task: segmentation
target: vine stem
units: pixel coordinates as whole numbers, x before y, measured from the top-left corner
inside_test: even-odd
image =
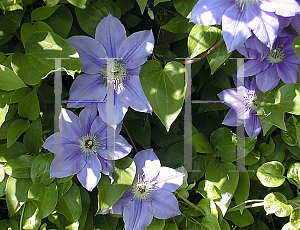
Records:
[[[26,203],[25,201],[23,208],[20,219],[20,223],[19,228],[20,230],[24,229],[22,227],[23,218],[26,204]]]
[[[130,134],[127,129],[124,123],[122,125],[130,140],[136,152],[137,154],[138,152],[138,151],[132,139]]]
[[[211,53],[217,48],[224,42],[224,39],[223,38],[219,41],[213,46],[205,53],[203,54],[198,58],[194,58],[194,59],[187,62],[187,63],[194,63],[199,61],[207,56]],[[181,61],[182,64],[185,64],[186,62],[187,61]]]
[[[194,204],[188,200],[179,193],[177,191],[173,192],[187,204],[197,210],[201,212],[202,214],[202,210],[201,210]]]
[[[262,206],[264,205],[264,201],[262,200],[248,200],[244,202],[229,209],[227,212],[232,212],[238,210],[238,207],[242,206],[244,204],[255,202],[260,202],[258,203],[253,204],[246,206],[245,207],[245,208],[249,208]]]

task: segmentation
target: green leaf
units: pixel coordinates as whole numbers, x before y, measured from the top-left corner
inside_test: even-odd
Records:
[[[192,142],[193,147],[196,152],[201,153],[213,153],[213,150],[211,145],[207,138],[204,134],[198,132],[194,134],[193,135],[193,136],[186,141],[188,142]]]
[[[255,150],[254,150],[248,154],[245,158],[245,165],[253,165],[259,161],[260,159],[260,152]]]
[[[81,187],[79,187],[80,191],[82,206],[82,212],[80,217],[78,221],[79,222],[79,226],[78,230],[85,230],[85,225],[87,218],[90,207],[91,202],[89,194],[85,188]]]
[[[41,120],[40,118],[32,122],[29,128],[25,133],[23,140],[24,145],[28,153],[38,154],[41,151],[43,142],[42,139],[42,127]]]
[[[295,52],[300,60],[300,39],[298,36],[294,41],[294,48]]]
[[[284,121],[284,113],[286,112],[294,114],[300,114],[300,84],[298,83],[296,84],[291,84],[285,85],[281,87],[277,90],[273,90],[270,92],[262,93],[258,94],[258,114],[264,122],[267,122],[278,127],[283,130],[287,130]]]
[[[201,199],[199,203],[197,205],[198,208],[204,216],[208,216],[212,215],[213,217],[218,218],[218,209],[216,204],[213,200],[206,198],[202,199]]]
[[[53,158],[53,155],[43,153],[34,158],[31,169],[31,178],[34,184],[37,183],[41,183],[47,185],[51,183],[54,179],[55,178],[50,178],[50,166],[52,162]]]
[[[6,184],[6,201],[8,209],[8,211],[10,215],[11,216],[17,212],[27,200],[27,193],[33,182],[29,179],[17,179],[13,177],[10,176]]]
[[[38,208],[39,212],[38,210],[37,218],[42,219],[50,215],[54,210],[56,206],[58,199],[58,195],[57,186],[53,183],[48,186],[44,185],[40,183],[35,183],[37,184],[32,185],[29,190],[28,193],[28,198],[32,200]]]
[[[1,108],[0,106],[0,127],[1,127],[5,120],[6,115],[9,109],[9,105],[6,104],[5,106]]]
[[[122,17],[121,16],[121,11],[117,4],[115,3],[111,0],[97,0],[97,1],[88,6],[84,9],[75,8],[75,11],[78,22],[83,31],[90,35],[90,36],[94,37],[96,28],[99,22],[110,13],[111,14],[118,18]]]
[[[38,8],[37,8],[31,12],[31,19],[34,21],[38,21],[43,20],[51,16],[60,6],[61,5],[55,5],[57,6],[50,7],[46,6],[42,6]]]
[[[275,213],[276,216],[281,217],[286,217],[290,215],[291,214],[293,210],[292,206],[287,204],[287,200],[285,196],[282,194],[278,192],[274,192],[267,195],[264,199],[264,208],[266,212],[267,215],[273,213]]]
[[[188,48],[189,54],[191,58],[195,57],[200,54],[204,52],[210,48],[214,45],[218,37],[218,33],[219,29],[215,27],[205,26],[199,25],[195,25],[191,31],[188,37]]]
[[[244,173],[243,171],[239,172],[239,180],[237,188],[234,195],[235,201],[237,205],[241,204],[247,200],[249,196],[250,188],[250,180],[248,172],[247,173],[246,168],[244,168]],[[240,209],[241,214],[243,213],[244,209],[244,205],[242,205]]]
[[[61,60],[61,65],[62,69],[66,71],[68,75],[74,76],[75,72],[80,72],[81,67],[80,66],[81,64],[79,56],[75,49],[66,41],[57,35],[49,32],[35,32],[27,41],[25,46],[26,54],[15,52],[12,58],[12,65],[14,70],[26,84],[35,85],[39,83],[41,79],[45,77],[49,74],[55,71],[55,62],[54,58],[66,58]]]
[[[122,159],[115,162],[115,170],[113,173],[114,182],[111,184],[109,177],[103,175],[97,187],[98,189],[98,210],[96,214],[97,215],[109,209],[112,205],[116,203],[129,186],[132,185],[135,175],[136,171],[136,167],[134,161],[130,158],[127,157]]]
[[[52,32],[53,34],[53,30],[49,25],[42,21],[39,21],[31,23],[28,22],[24,23],[21,28],[21,39],[24,46],[28,40],[32,35],[33,33],[38,32]]]
[[[295,185],[299,188],[300,188],[300,163],[298,162],[291,164],[289,167],[287,174],[287,178],[289,182]]]
[[[19,229],[19,225],[18,222],[12,219],[4,219],[0,221],[0,225],[2,229],[0,230],[6,230],[10,229],[14,230],[17,229],[15,230]]]
[[[227,46],[226,48],[225,42],[222,42],[214,51],[207,56],[207,59],[211,69],[211,74],[214,74],[217,69],[223,64],[227,61],[231,54],[232,53],[228,53]],[[220,36],[218,36],[218,42],[222,37],[222,32],[223,31],[219,30]]]
[[[6,11],[21,10],[23,9],[22,5],[22,0],[17,0],[13,1],[9,0],[1,0],[0,3],[0,9],[2,9],[6,14]]]
[[[224,163],[220,163],[215,159],[213,159],[209,164],[205,173],[205,179],[211,181],[220,191],[220,193],[222,197],[221,201],[217,201],[216,203],[220,208],[224,217],[226,213],[232,198],[236,190],[238,184],[239,178],[239,173],[236,169],[235,165],[229,162]]]
[[[137,26],[141,21],[142,23],[142,19],[141,19],[137,16],[127,13],[129,14],[122,15],[121,20],[122,24],[126,27],[124,28],[131,28]]]
[[[4,196],[6,193],[6,184],[9,177],[8,175],[5,175],[5,177],[3,181],[1,182],[0,183],[0,197]]]
[[[245,209],[242,214],[238,211],[235,211],[226,213],[225,218],[226,219],[230,220],[236,225],[240,227],[244,227],[249,225],[253,223],[254,223],[254,219],[251,213],[246,209]]]
[[[294,116],[292,116],[285,121],[287,131],[281,130],[281,136],[283,141],[290,146],[299,146],[300,148],[300,124]]]
[[[191,0],[187,1],[177,0],[173,0],[175,9],[182,15],[185,17],[187,17],[192,10],[194,6],[195,6],[198,1],[199,0]]]
[[[81,200],[80,191],[78,187],[74,182],[68,192],[63,195],[62,196],[59,192],[58,200],[56,208],[57,212],[58,212],[64,215],[69,221],[74,222],[78,220],[82,212],[82,205]]]
[[[0,17],[0,22],[1,20],[0,27],[0,32],[1,30],[0,37],[0,45],[1,45],[9,41],[15,34],[20,25],[22,19],[25,11],[18,10],[16,11],[6,12],[5,14],[1,14]]]
[[[0,145],[0,162],[6,162],[10,160],[10,159],[14,159],[17,158],[22,155],[26,153],[25,149],[23,145],[24,144],[20,142],[16,142],[9,148],[7,148],[7,144],[4,144]]]
[[[270,138],[269,143],[264,142],[260,144],[258,149],[260,152],[262,156],[269,156],[275,149],[275,144],[272,138]]]
[[[59,3],[59,0],[44,0],[44,2],[46,5],[47,6],[52,7]]]
[[[221,230],[219,224],[218,219],[211,215],[207,215],[209,216],[205,216],[202,220],[200,224],[202,229],[203,230],[213,230],[211,229],[217,230]]]
[[[21,134],[27,130],[29,128],[30,124],[28,120],[20,119],[16,119],[11,125],[8,130],[7,137],[7,148],[9,148],[14,144]]]
[[[290,223],[292,222],[289,222],[287,223],[283,226],[281,230],[297,230],[299,229],[295,227]]]
[[[18,107],[18,112],[21,117],[26,118],[27,118],[33,121],[37,119],[39,117],[40,109],[39,101],[36,92],[36,90],[34,90],[26,96],[20,103]]]
[[[3,90],[9,91],[21,88],[26,87],[26,86],[22,80],[11,70],[3,65],[0,65],[0,89]]]
[[[157,61],[149,61],[143,65],[140,72],[140,80],[145,94],[157,116],[158,116],[166,128],[167,131],[169,131],[171,125],[179,114],[182,108],[184,100],[185,87],[184,80],[184,67],[181,63],[173,61],[166,64],[163,70],[161,64]]]
[[[151,124],[147,125],[143,120],[139,119],[140,120],[128,120],[124,122],[125,125],[133,140],[137,141],[142,147],[146,149],[150,148],[151,134]]]
[[[148,0],[136,0],[140,8],[141,12],[141,14],[143,14],[147,4]]]
[[[283,165],[279,162],[275,161],[271,161],[271,162],[264,163],[263,165],[259,167],[256,174],[258,178],[263,185],[267,187],[277,187],[281,186],[284,182],[285,180],[285,176],[283,176],[285,169]]]
[[[68,2],[75,6],[79,8],[84,9],[86,8],[86,5],[85,5],[87,1],[88,0],[67,0]]]
[[[68,8],[63,5],[59,5],[61,6],[48,18],[44,21],[53,29],[54,32],[63,38],[67,38],[70,32],[73,22],[73,17],[71,12]]]
[[[166,224],[163,230],[178,230],[178,228],[176,224],[172,223],[166,223]]]
[[[8,161],[4,168],[5,169],[5,173],[9,175],[9,176],[13,176],[15,178],[30,178],[30,172],[32,164],[34,158],[32,156],[28,155],[22,155],[16,159],[12,159]]]
[[[38,209],[36,205],[31,201],[25,203],[24,208],[23,221],[22,223],[23,229],[38,230],[41,224],[41,219],[38,219],[37,217]]]
[[[160,3],[168,1],[171,1],[169,0],[154,0],[154,6],[155,6]]]
[[[211,200],[216,200],[221,198],[221,195],[219,189],[215,186],[213,182],[206,180],[201,180],[198,185],[198,189],[195,191],[201,194],[204,198],[213,199]]]
[[[161,28],[173,33],[189,33],[190,31],[193,27],[193,23],[190,23],[188,19],[180,15],[178,15],[166,24],[163,26]]]
[[[294,209],[290,217],[290,219],[291,225],[297,229],[299,229],[300,227],[300,208],[295,208],[297,209]]]
[[[118,221],[119,219],[114,217],[110,215],[98,215],[94,217],[94,229],[105,230],[116,230],[117,224],[118,226]]]
[[[153,219],[151,223],[148,227],[145,228],[145,230],[163,230],[165,225],[165,220],[163,219],[159,219],[153,218]]]

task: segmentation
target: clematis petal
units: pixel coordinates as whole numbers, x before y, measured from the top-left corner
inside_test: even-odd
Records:
[[[162,219],[166,219],[179,215],[181,215],[179,208],[178,202],[175,196],[170,192],[163,190],[157,190],[153,192],[153,199],[151,203],[152,203],[153,214],[155,218]]]
[[[217,95],[218,97],[229,106],[235,108],[237,105],[237,90],[235,89],[227,89],[222,91],[218,94]]]
[[[144,202],[141,200],[129,200],[124,208],[123,217],[125,224],[125,229],[132,230],[142,230],[146,228],[152,221],[153,217],[151,204],[148,202]]]
[[[244,10],[245,14],[245,18],[249,27],[260,41],[265,44],[270,48],[271,48],[276,38],[279,26],[279,24],[277,16],[273,13],[261,11],[261,9],[255,4],[246,4]]]
[[[251,113],[251,114],[248,119],[245,120],[245,129],[248,135],[251,139],[252,140],[256,137],[258,136],[261,131],[262,127],[261,122],[259,116],[255,113]]]
[[[67,139],[71,141],[74,141],[80,137],[81,133],[81,128],[79,120],[79,118],[72,112],[63,108],[61,109],[61,113],[59,121],[59,125],[62,136]]]
[[[85,156],[83,156],[78,148],[78,146],[74,145],[66,145],[68,146],[64,146],[59,154],[57,154],[51,164],[50,169],[50,175],[51,177],[60,178],[67,177],[71,175],[73,175],[77,173],[86,165]]]
[[[107,125],[102,119],[100,116],[97,116],[94,120],[91,126],[90,131],[92,133],[96,134],[98,138],[98,139],[102,140],[100,139],[105,139],[106,137],[106,133]]]
[[[115,17],[110,14],[108,16],[103,18],[98,25],[96,29],[95,35],[95,39],[102,44],[106,51],[108,57],[111,58],[116,58],[117,56],[117,52],[119,48],[122,43],[126,38],[126,32],[125,28],[121,22]],[[103,59],[107,56],[102,56]]]
[[[222,16],[226,10],[227,9],[233,4],[230,0],[225,0],[221,1],[217,0],[209,0],[211,1],[203,0],[199,0],[193,9],[192,12],[191,16],[190,21],[196,24],[204,25],[205,26],[214,25],[218,24],[219,25],[221,24]]]
[[[100,102],[104,100],[106,93],[106,86],[102,84],[101,83],[100,75],[98,74],[92,74],[94,75],[86,74],[81,74],[76,78],[71,87],[70,90],[69,95],[70,93],[69,101],[67,105],[68,108],[75,108],[84,107],[92,103],[92,101],[98,100]]]
[[[82,71],[89,74],[95,74],[99,73],[99,71],[103,69],[102,66],[106,63],[105,60],[99,58],[101,57],[105,57],[107,56],[106,52],[104,48],[99,42],[94,39],[90,37],[84,36],[74,36],[67,39],[67,40],[76,50],[79,54],[81,61],[82,67]]]
[[[123,90],[118,94],[114,91],[113,90],[115,99],[114,111],[112,112],[107,112],[106,109],[107,106],[106,103],[98,103],[97,105],[99,113],[101,117],[108,125],[116,127],[123,119],[128,109],[127,100],[126,96],[124,93],[125,90]],[[108,119],[111,114],[114,114],[114,121],[112,122],[110,121],[112,120]],[[110,91],[108,91],[108,93],[113,93]]]
[[[292,53],[291,53],[285,57],[285,62],[287,62],[287,65],[294,65],[292,64],[296,65],[300,65],[300,61],[298,57],[293,50]]]
[[[138,76],[132,76],[131,75],[130,80],[128,80],[125,87],[126,88],[126,92],[125,90],[124,93],[126,96],[128,106],[129,106],[135,110],[141,112],[152,113],[152,108],[150,104],[145,95],[143,90]]]
[[[222,21],[223,37],[227,47],[228,52],[231,52],[235,49],[240,46],[251,36],[251,32],[246,23],[244,17],[244,11],[240,13],[236,10],[236,6],[234,5],[230,7],[224,12],[222,19]]]
[[[81,129],[84,134],[86,134],[90,132],[90,129],[93,122],[96,119],[97,115],[97,108],[96,104],[93,104],[86,107],[81,111],[79,115],[79,119],[81,124]]]
[[[137,169],[136,173],[139,175],[145,175],[145,178],[151,180],[157,176],[160,171],[161,165],[159,160],[157,156],[154,152],[153,149],[146,149],[148,150],[143,150],[136,154],[134,158],[132,159],[135,161]]]
[[[273,1],[266,0],[262,0],[261,3],[260,8],[265,11],[270,12],[276,12],[274,13],[281,16],[288,17],[295,16],[296,14],[300,12],[300,7],[299,2],[296,1],[298,0],[271,0]]]
[[[128,187],[130,188],[126,190],[122,196],[112,207],[112,212],[110,212],[114,214],[118,214],[122,215],[123,213],[124,207],[127,205],[128,201],[133,199],[133,196],[131,192],[130,191],[131,187]]]
[[[98,158],[102,166],[102,173],[105,175],[109,176],[110,180],[111,178],[111,183],[113,182],[113,178],[112,174],[114,170],[114,165],[113,161],[108,160],[104,159],[98,155]]]
[[[135,33],[131,35],[123,41],[117,53],[117,57],[120,57],[123,63],[126,63],[126,67],[129,69],[134,69],[144,64],[147,60],[148,56],[152,54],[154,46],[154,38],[153,34],[151,30],[146,30],[144,31],[140,31]]]
[[[100,162],[98,158],[95,154],[88,154],[86,158],[86,163],[84,167],[78,172],[77,177],[78,179],[84,188],[85,187],[88,191],[92,191],[95,188],[99,181],[101,177],[101,173],[102,167]]]
[[[285,84],[293,84],[297,83],[299,74],[299,69],[298,65],[293,64],[289,64],[289,63],[285,61],[286,62],[279,63],[276,65],[278,74],[279,76]]]
[[[221,123],[228,126],[236,126],[240,125],[245,121],[242,119],[238,119],[237,116],[237,111],[232,108],[228,111],[228,112],[224,118],[223,122]],[[244,110],[240,110],[239,112],[241,113],[239,113],[241,116],[243,112],[244,114]]]
[[[71,144],[77,144],[73,141],[71,141],[62,136],[61,132],[58,132],[53,134],[46,139],[44,145],[43,143],[43,148],[47,149],[48,150],[53,153],[58,154],[61,150],[62,147]]]
[[[270,67],[265,70],[266,71],[261,72],[256,75],[256,83],[258,87],[262,92],[266,92],[270,90],[275,88],[278,84],[280,80],[280,79],[278,76],[277,69],[276,71],[276,66],[270,66]]]
[[[268,60],[260,61],[260,59],[254,59],[246,62],[244,66],[245,66],[245,77],[252,76],[253,76],[267,69],[269,65]]]
[[[167,167],[161,167],[158,176],[155,180],[157,181],[155,185],[155,186],[159,188],[170,192],[174,192],[177,189],[182,185],[183,181],[185,175],[182,173],[177,171],[177,170]]]

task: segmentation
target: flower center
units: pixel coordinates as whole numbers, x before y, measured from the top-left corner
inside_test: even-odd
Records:
[[[97,154],[97,150],[102,144],[101,142],[97,140],[97,136],[94,134],[90,133],[88,134],[83,136],[78,140],[76,141],[79,143],[79,147],[82,153],[86,154],[90,154],[92,153]]]
[[[272,49],[269,54],[267,58],[270,63],[272,64],[276,64],[282,62],[283,62],[283,61],[285,57],[284,49],[282,47],[278,47],[273,49]]]
[[[257,110],[257,96],[255,92],[256,91],[250,91],[250,92],[245,98],[244,96],[245,100],[245,106],[246,110],[258,111]]]
[[[115,60],[109,62],[104,65],[104,70],[100,73],[102,77],[102,82],[107,86],[113,86],[115,90],[116,89],[123,85],[123,83],[129,76],[129,75],[124,63],[119,60]]]
[[[139,174],[132,185],[132,187],[131,191],[134,196],[134,199],[141,199],[148,202],[149,201],[153,198],[152,197],[151,191],[155,190],[155,189],[152,183],[144,179],[143,176],[140,175]]]

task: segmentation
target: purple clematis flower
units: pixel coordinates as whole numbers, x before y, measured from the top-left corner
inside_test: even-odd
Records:
[[[257,110],[257,94],[258,90],[254,79],[250,82],[249,78],[244,78],[244,86],[240,86],[236,88],[224,90],[218,94],[218,97],[227,104],[231,108],[224,118],[223,123],[228,126],[238,126],[244,124],[246,132],[251,139],[257,137],[260,132],[262,127],[260,119],[256,112]]]
[[[290,17],[300,12],[300,7],[297,0],[209,0],[211,1],[203,0],[199,0],[192,11],[191,20],[192,22],[206,26],[218,24],[222,24],[223,36],[225,42],[229,53],[242,44],[254,33],[259,40],[270,48],[271,48],[276,38],[278,32],[279,26],[277,15],[285,17]]]
[[[256,75],[256,83],[260,91],[266,92],[276,87],[281,79],[286,84],[292,84],[297,83],[299,71],[298,66],[300,63],[300,61],[294,51],[293,43],[296,36],[289,33],[283,30],[278,36],[271,50],[269,49],[255,37],[250,39],[246,41],[244,45],[238,48],[237,50],[246,57],[252,58],[244,64],[245,72],[245,77],[252,76]],[[285,37],[281,37],[282,34]]]
[[[118,126],[116,130],[115,141],[114,146],[115,144],[114,159],[108,158],[107,155],[107,146],[112,144],[106,142],[107,138],[106,131],[107,125],[97,114],[97,108],[95,104],[92,104],[83,109],[80,113],[78,118],[74,113],[65,109],[62,109],[60,124],[60,131],[48,137],[43,145],[43,147],[56,154],[56,155],[50,167],[50,177],[61,178],[76,174],[78,179],[84,188],[90,191],[97,185],[101,177],[101,172],[109,176],[110,174],[107,169],[107,165],[111,165],[112,160],[120,159],[129,154],[132,148],[122,136],[118,135],[121,129],[121,125]]]
[[[119,214],[123,214],[123,218],[125,223],[125,230],[142,230],[150,224],[153,218],[153,216],[159,219],[167,219],[181,214],[176,197],[172,193],[182,185],[184,177],[184,174],[168,167],[162,167],[158,158],[152,149],[148,149],[140,152],[135,155],[134,159],[137,169],[137,173],[133,184],[128,188],[120,199],[112,207],[112,213]]]
[[[141,67],[147,60],[148,56],[152,53],[154,45],[154,37],[152,31],[148,30],[137,32],[127,38],[125,28],[118,19],[111,15],[106,16],[108,17],[103,18],[96,28],[95,39],[85,36],[73,36],[66,40],[76,49],[79,54],[82,64],[82,71],[86,74],[82,74],[77,77],[71,86],[68,107],[73,108],[83,107],[95,100],[102,101],[106,99],[108,92],[114,94],[114,122],[112,123],[106,119],[109,114],[106,114],[106,103],[98,103],[98,108],[100,115],[104,121],[109,123],[109,125],[114,126],[120,123],[127,111],[129,106],[137,111],[151,113],[152,109],[142,89],[139,77],[139,72]],[[69,103],[71,102],[86,101],[83,103]],[[111,61],[107,61],[109,57]],[[112,79],[109,75],[113,76]]]

